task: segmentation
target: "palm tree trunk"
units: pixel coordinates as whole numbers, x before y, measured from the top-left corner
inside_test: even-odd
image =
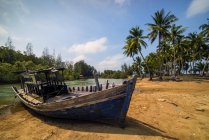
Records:
[[[160,57],[160,68],[159,79],[162,80],[162,76],[161,72],[162,68],[162,61]],[[161,42],[162,36],[161,32],[159,32],[159,50],[161,50]]]
[[[176,56],[175,51],[175,46],[174,48],[174,76],[176,76],[176,59],[175,54]]]
[[[174,49],[174,59],[173,66],[174,64],[173,69],[173,79],[176,80],[176,59],[175,54],[176,56],[175,47],[175,40],[172,40],[173,45]]]
[[[206,67],[208,63],[209,55],[206,60],[206,62],[203,68],[202,72],[202,76],[204,76],[204,72]]]

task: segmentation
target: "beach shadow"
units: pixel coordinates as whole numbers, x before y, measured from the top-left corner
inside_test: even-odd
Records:
[[[31,110],[26,108],[33,116],[38,118],[45,123],[49,125],[58,127],[66,130],[70,130],[84,132],[104,133],[117,134],[133,135],[152,136],[160,136],[164,138],[173,139],[175,140],[178,139],[167,135],[166,132],[159,129],[143,122],[130,117],[127,117],[126,120],[126,127],[124,128],[120,128],[119,126],[115,125],[106,124],[88,121],[73,120],[65,119],[61,119],[48,117],[38,114],[35,112]]]

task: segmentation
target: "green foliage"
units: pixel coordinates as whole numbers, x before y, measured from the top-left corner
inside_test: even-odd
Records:
[[[8,81],[12,82],[16,82],[18,80],[16,75],[10,71],[14,71],[15,69],[15,68],[12,64],[6,63],[0,63],[0,82],[10,82]]]
[[[103,70],[105,71],[101,73],[100,76],[102,78],[110,78],[119,79],[123,79],[127,78],[127,74],[124,72],[117,70],[119,71],[109,70]]]
[[[0,83],[16,82],[18,81],[18,77],[12,72],[19,71],[30,69],[30,70],[37,69],[43,69],[51,67],[63,67],[67,68],[64,71],[64,75],[67,80],[70,80],[79,79],[81,75],[85,78],[93,77],[93,71],[96,69],[83,61],[76,62],[73,66],[73,63],[66,62],[66,63],[62,62],[61,55],[60,55],[56,58],[48,53],[48,49],[46,48],[44,49],[43,54],[41,57],[36,57],[32,52],[32,44],[28,44],[26,48],[27,50],[25,51],[23,55],[20,51],[16,51],[7,47],[1,46],[0,49]]]
[[[93,73],[95,70],[95,68],[91,66],[84,62],[86,61],[82,60],[74,64],[74,75],[77,77],[82,75],[84,77],[93,77]]]
[[[187,74],[187,72],[204,75],[209,72],[208,70],[209,58],[209,23],[203,24],[198,28],[201,30],[199,33],[195,32],[187,35],[183,35],[185,32],[186,28],[181,25],[176,25],[176,21],[178,20],[175,15],[171,14],[171,12],[166,13],[163,9],[154,13],[152,17],[152,23],[147,23],[149,32],[147,36],[152,44],[156,40],[158,41],[158,45],[155,52],[148,54],[144,60],[141,50],[142,46],[146,49],[147,43],[143,40],[147,37],[143,35],[143,30],[138,27],[135,27],[130,30],[128,36],[125,41],[125,45],[123,48],[124,54],[128,57],[132,57],[134,61],[132,66],[132,70],[136,72],[139,75],[143,73],[150,73],[150,79],[152,79],[152,76],[156,74],[161,80],[163,75],[171,75],[174,77],[181,74]],[[122,71],[128,67],[124,64],[122,67]],[[141,57],[133,57],[138,54],[139,54],[140,52]]]
[[[149,64],[150,71],[152,74],[157,73],[159,73],[159,69],[160,65],[158,58],[157,53],[150,53],[147,57],[146,55],[146,59],[145,57],[147,64],[148,66]],[[147,71],[146,67],[145,66],[145,71]]]

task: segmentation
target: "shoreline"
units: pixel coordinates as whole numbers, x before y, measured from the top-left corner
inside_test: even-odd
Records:
[[[78,121],[71,120],[55,119],[45,117],[32,113],[25,108],[10,115],[0,116],[0,137],[3,139],[39,139],[74,139],[79,140],[84,139],[95,140],[99,139],[100,140],[106,139],[110,140],[119,139],[138,139],[136,140],[145,139],[209,139],[209,126],[208,122],[209,118],[209,81],[184,81],[180,82],[164,81],[150,81],[146,78],[142,80],[137,80],[136,86],[128,112],[126,121],[127,125],[124,129],[114,126],[99,123]]]

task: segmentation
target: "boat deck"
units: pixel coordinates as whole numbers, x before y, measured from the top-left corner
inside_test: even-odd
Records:
[[[73,91],[75,92],[71,92],[67,94],[64,94],[53,97],[46,100],[45,103],[56,102],[58,102],[63,101],[67,99],[72,99],[83,96],[95,93],[95,92],[78,91],[77,91]],[[35,94],[27,94],[22,90],[24,89],[19,89],[21,90],[17,90],[19,91],[19,95],[21,96],[29,102],[35,104],[39,104],[44,103],[42,97],[39,96]],[[109,89],[113,88],[113,87],[109,87],[111,88],[107,88]],[[120,85],[118,85],[114,87],[116,87]]]
[[[37,104],[43,103],[40,98],[41,97],[36,96],[32,96],[20,91],[19,92],[20,97],[21,96],[28,101],[32,103]]]

